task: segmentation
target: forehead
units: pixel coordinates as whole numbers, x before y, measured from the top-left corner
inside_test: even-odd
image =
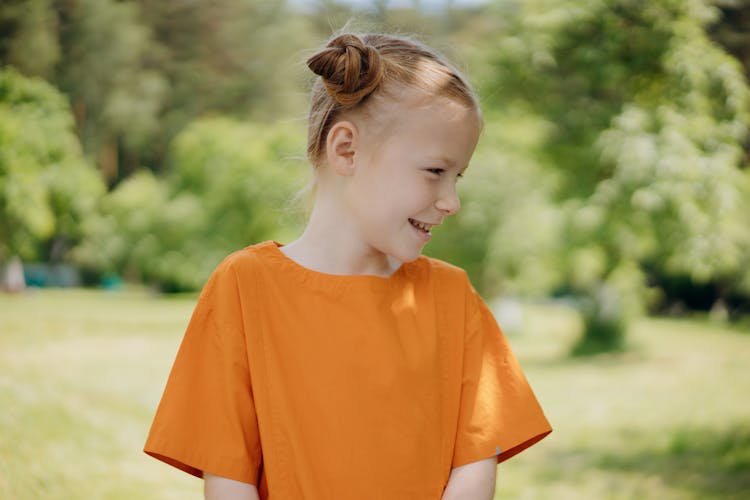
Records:
[[[477,109],[453,98],[429,95],[411,90],[402,90],[396,95],[392,89],[390,95],[381,95],[377,101],[373,103],[363,125],[363,141],[384,145],[401,145],[414,149],[418,152],[457,157],[454,161],[469,161],[465,157],[473,152],[481,127],[481,117]]]
[[[439,112],[444,113],[464,109],[470,109],[479,115],[476,105],[468,98],[462,98],[441,92],[439,88],[428,90],[403,85],[390,83],[382,86],[380,90],[372,95],[370,101],[364,107],[370,117],[380,121],[392,121],[400,115],[418,112]]]

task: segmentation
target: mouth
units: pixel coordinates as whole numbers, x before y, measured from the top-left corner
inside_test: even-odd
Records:
[[[412,226],[426,234],[431,234],[430,232],[431,228],[435,225],[427,223],[426,223],[410,218],[408,220]]]

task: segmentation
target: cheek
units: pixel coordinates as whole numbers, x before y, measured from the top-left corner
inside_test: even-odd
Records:
[[[382,205],[395,204],[403,203],[400,200],[409,193],[402,178],[395,173],[383,171],[362,179],[362,183],[360,191],[366,197],[377,202]]]

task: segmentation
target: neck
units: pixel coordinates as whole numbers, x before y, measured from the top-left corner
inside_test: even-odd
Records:
[[[302,235],[296,240],[281,248],[282,252],[301,265],[313,270],[330,274],[347,275],[372,275],[386,277],[394,273],[400,266],[401,262],[371,247],[367,244],[358,227],[346,216],[347,212],[346,207],[335,201],[335,197],[322,196],[318,193],[309,221]]]

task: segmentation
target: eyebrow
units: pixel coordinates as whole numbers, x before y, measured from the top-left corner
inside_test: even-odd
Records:
[[[431,161],[440,162],[444,164],[450,168],[455,167],[455,162],[450,159],[449,158],[440,156],[441,157],[435,157],[428,159]],[[458,172],[460,173],[458,174],[462,174],[467,170],[469,165],[468,164]]]
[[[430,161],[433,161],[439,163],[441,163],[449,167],[453,167],[457,164],[452,160],[449,158],[444,157],[446,156],[435,156],[427,159]]]

